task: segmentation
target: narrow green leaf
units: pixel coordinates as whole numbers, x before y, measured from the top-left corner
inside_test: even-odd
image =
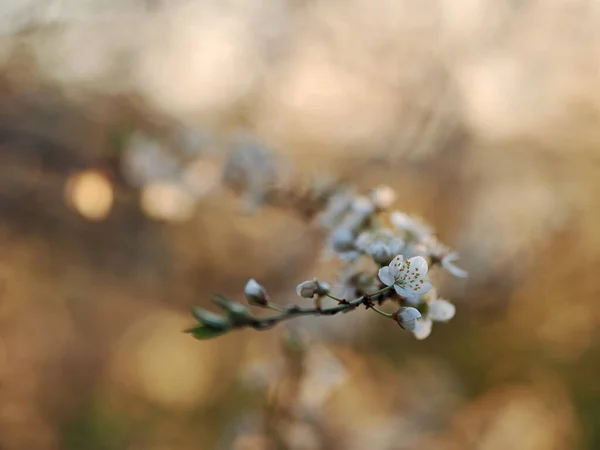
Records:
[[[215,329],[205,326],[199,326],[188,329],[184,330],[184,333],[192,334],[193,337],[199,340],[205,340],[214,338],[226,333],[229,330],[225,329],[221,330]]]
[[[241,326],[250,323],[254,319],[247,307],[240,303],[230,299],[222,295],[218,294],[213,294],[213,302],[216,304],[228,313],[228,317],[235,326]]]
[[[219,315],[206,310],[200,307],[193,307],[192,310],[192,314],[201,324],[205,325],[210,328],[218,330],[225,330],[230,328],[231,326],[230,322],[226,318]]]

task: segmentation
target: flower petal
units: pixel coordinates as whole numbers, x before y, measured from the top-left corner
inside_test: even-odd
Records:
[[[458,278],[467,278],[469,273],[465,270],[451,263],[443,263],[442,265],[449,273]]]
[[[428,337],[431,333],[433,324],[430,318],[422,318],[417,320],[416,328],[414,332],[414,336],[419,340],[422,340]]]
[[[394,237],[390,239],[388,243],[388,247],[392,253],[397,255],[401,253],[404,249],[405,243],[404,245],[404,241],[400,238],[398,237]]]
[[[395,281],[394,278],[390,272],[390,266],[386,266],[379,269],[378,274],[379,278],[385,285],[389,286],[393,285]]]
[[[413,291],[418,295],[422,295],[428,292],[432,289],[433,285],[428,281],[424,279],[423,283],[419,283],[419,284],[414,286]]]
[[[402,270],[404,270],[404,262],[405,264],[404,257],[401,255],[397,255],[399,256],[394,257],[390,263],[389,266],[390,274],[395,278],[399,275]]]
[[[428,317],[430,317],[433,321],[444,322],[448,321],[454,317],[456,310],[455,305],[448,301],[443,299],[438,299],[429,304]]]
[[[414,275],[419,274],[417,275],[423,276],[427,274],[428,270],[428,265],[426,259],[421,256],[416,256],[409,259],[406,263],[408,270],[409,274]]]
[[[399,295],[405,299],[408,303],[415,305],[419,304],[420,296],[416,294],[413,290],[403,288],[397,285],[394,285],[394,289],[398,295]]]

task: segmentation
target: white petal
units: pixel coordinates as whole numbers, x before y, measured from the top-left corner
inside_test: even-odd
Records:
[[[420,312],[415,308],[411,307],[408,307],[403,309],[399,312],[399,316],[404,320],[408,320],[417,319],[421,317],[422,316]]]
[[[452,263],[459,259],[459,254],[455,251],[451,251],[447,253],[445,257],[443,257],[442,261],[448,263]]]
[[[315,294],[317,290],[317,284],[313,280],[309,280],[301,283],[297,285],[296,290],[297,295],[301,297],[308,298],[312,298]]]
[[[422,282],[424,283],[419,283],[418,285],[414,287],[413,291],[418,295],[422,295],[430,291],[431,290],[433,286],[429,281],[426,280]]]
[[[431,334],[433,322],[428,318],[422,318],[417,321],[416,328],[414,332],[414,336],[419,340],[422,340],[426,338]]]
[[[390,263],[389,266],[390,273],[395,279],[401,271],[404,270],[404,257],[401,255],[397,255],[399,256],[394,257]]]
[[[428,265],[426,259],[421,256],[416,256],[409,259],[406,264],[409,267],[408,272],[412,275],[417,275],[423,276],[427,274],[428,270]]]
[[[391,275],[389,266],[386,266],[379,269],[378,274],[379,278],[385,285],[389,286],[393,285],[395,281],[393,276]]]
[[[396,228],[403,231],[409,229],[412,223],[412,219],[408,215],[398,211],[391,212],[390,218],[392,225]]]
[[[453,264],[459,257],[457,252],[452,251],[443,258],[441,262],[442,267],[444,268],[454,276],[460,278],[465,278],[468,276],[468,272]]]
[[[440,322],[445,322],[453,318],[455,314],[456,310],[455,305],[448,301],[443,299],[438,299],[429,304],[429,308],[428,315],[432,320]]]
[[[375,207],[372,202],[369,198],[364,196],[361,196],[356,198],[352,206],[354,211],[358,214],[362,216],[370,216],[374,211]]]
[[[252,279],[250,279],[247,283],[244,290],[245,294],[251,296],[256,296],[263,295],[264,289],[256,280]]]
[[[353,261],[360,257],[360,252],[356,251],[349,251],[345,252],[342,252],[338,253],[338,256],[341,260],[346,261]]]
[[[468,272],[451,263],[447,263],[443,264],[443,266],[446,270],[454,276],[458,278],[467,278],[468,276]]]
[[[378,241],[370,245],[367,250],[367,253],[372,256],[375,262],[379,264],[387,264],[391,259],[393,254],[392,254],[387,246],[383,243]]]
[[[372,245],[373,239],[372,235],[371,234],[366,232],[362,232],[357,238],[355,242],[356,247],[364,250],[365,249]]]
[[[405,289],[397,285],[394,285],[394,289],[398,295],[402,296],[408,303],[415,305],[419,304],[420,297],[415,292],[411,290]]]
[[[388,247],[392,253],[393,254],[400,254],[404,249],[404,242],[401,238],[397,237],[394,237],[390,239],[388,243]]]

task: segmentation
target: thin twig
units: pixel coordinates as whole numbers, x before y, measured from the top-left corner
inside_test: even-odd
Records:
[[[374,293],[362,296],[354,300],[345,302],[335,306],[327,308],[307,307],[301,307],[297,305],[293,305],[286,308],[286,311],[276,315],[260,318],[248,318],[248,322],[241,322],[235,327],[249,326],[258,330],[263,330],[271,327],[283,321],[297,317],[310,315],[315,316],[331,316],[350,309],[353,309],[363,304],[368,308],[372,307],[371,301],[371,297],[377,295],[390,289],[390,286],[387,286],[382,289]]]

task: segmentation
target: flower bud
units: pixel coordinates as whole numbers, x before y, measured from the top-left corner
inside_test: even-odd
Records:
[[[417,327],[417,319],[421,317],[421,313],[415,308],[411,307],[404,307],[396,311],[393,316],[397,321],[401,328],[411,332],[415,331]]]
[[[247,283],[244,290],[245,297],[250,305],[259,306],[263,307],[268,305],[269,301],[269,297],[268,293],[265,288],[261,285],[254,279],[250,279]]]
[[[396,193],[391,187],[387,186],[380,186],[374,190],[371,194],[371,199],[373,203],[378,210],[386,210],[393,204],[396,199]]]
[[[315,279],[316,280],[311,280],[305,281],[299,284],[296,289],[297,294],[301,297],[306,298],[313,298],[315,294],[320,295],[324,295],[330,292],[330,287],[327,283],[323,283],[319,282]]]

